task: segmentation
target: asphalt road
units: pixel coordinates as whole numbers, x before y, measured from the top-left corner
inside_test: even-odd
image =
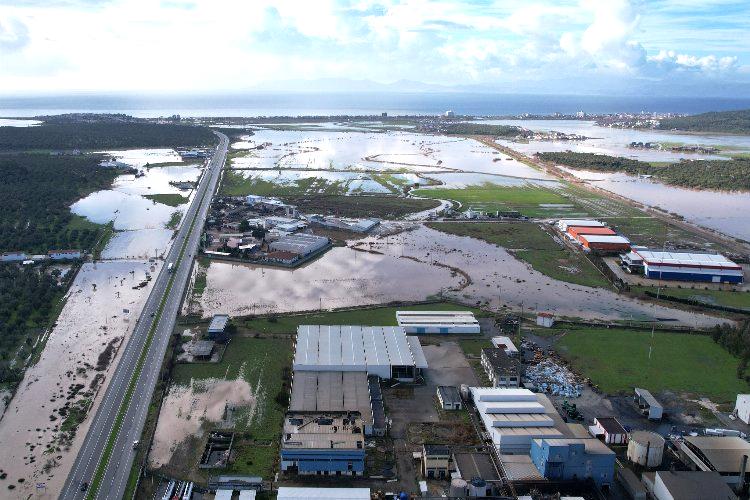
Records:
[[[101,499],[121,499],[125,489],[135,455],[133,443],[140,438],[155,385],[190,275],[193,259],[199,243],[203,225],[225,161],[229,138],[219,133],[220,143],[201,179],[192,202],[186,213],[182,224],[158,275],[140,317],[118,364],[60,495],[60,499],[84,499],[88,493],[80,490],[83,483],[92,483],[97,468],[103,456],[106,444],[142,351],[152,324],[158,319],[155,333],[118,435],[96,498]],[[167,296],[162,313],[158,318],[154,317],[167,291],[167,285],[173,273],[175,278]],[[187,240],[181,262],[177,262],[183,243]],[[172,273],[167,270],[169,262],[175,262]],[[191,223],[194,219],[195,223],[191,230]]]

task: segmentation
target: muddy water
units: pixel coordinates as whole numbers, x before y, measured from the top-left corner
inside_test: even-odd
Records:
[[[98,406],[116,362],[116,357],[103,372],[94,370],[99,356],[111,341],[120,338],[119,343],[126,342],[148,294],[151,285],[137,291],[131,288],[142,280],[149,269],[146,263],[127,261],[84,264],[70,289],[68,299],[55,327],[50,334],[40,360],[27,371],[17,392],[0,423],[0,442],[3,446],[3,452],[0,456],[0,468],[8,474],[5,484],[17,484],[12,497],[6,496],[9,492],[3,487],[5,498],[57,498]],[[70,446],[49,454],[43,453],[48,445],[60,439],[59,426],[63,420],[58,411],[65,403],[78,401],[85,398],[81,394],[69,400],[68,391],[73,384],[82,384],[87,392],[97,373],[105,376],[94,397],[94,402],[88,416],[78,428],[77,433]],[[46,490],[35,490],[36,483],[46,483]],[[26,481],[21,484],[16,481],[23,477]]]
[[[101,257],[106,260],[119,259],[145,259],[156,257],[163,257],[170,246],[174,232],[173,230],[165,229],[141,229],[139,230],[123,231],[115,233],[106,246],[102,253]]]
[[[209,422],[216,423],[223,419],[226,405],[250,407],[250,415],[253,414],[256,403],[256,399],[248,382],[240,377],[234,380],[206,379],[193,381],[189,387],[177,385],[171,386],[164,402],[164,408],[169,408],[169,411],[162,411],[159,418],[149,458],[150,465],[155,468],[168,464],[178,445],[191,436],[201,437],[203,424]]]
[[[162,229],[170,219],[172,213],[178,210],[184,212],[187,206],[173,207],[152,201],[139,195],[129,194],[111,190],[106,190],[93,193],[70,206],[72,212],[85,217],[95,223],[104,224],[114,220],[114,228],[118,230],[157,229]]]
[[[621,296],[608,290],[581,286],[555,280],[535,271],[500,247],[475,239],[450,235],[424,227],[416,230],[381,238],[371,237],[357,243],[365,248],[382,252],[392,256],[407,256],[431,262],[439,262],[463,270],[471,277],[472,283],[462,291],[445,293],[464,302],[474,303],[479,302],[486,303],[495,308],[506,306],[516,309],[523,307],[525,311],[551,311],[558,315],[603,320],[619,320],[638,319],[642,320],[669,319],[681,324],[693,326],[710,326],[722,321],[709,316],[655,306]],[[407,281],[393,282],[394,289],[410,286]]]
[[[394,256],[381,255],[357,251],[337,246],[313,262],[294,270],[214,262],[208,267],[207,286],[199,302],[203,315],[208,316],[220,312],[236,315],[275,312],[287,312],[334,308],[383,303],[395,300],[421,300],[444,289],[459,286],[462,280],[448,269]]]

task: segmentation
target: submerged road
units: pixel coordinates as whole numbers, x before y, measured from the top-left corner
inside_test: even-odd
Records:
[[[228,137],[218,133],[220,142],[201,178],[195,194],[147,300],[140,317],[117,366],[60,495],[61,499],[83,499],[88,498],[120,500],[124,493],[135,455],[133,442],[140,439],[151,399],[191,272],[193,258],[198,247],[204,222],[225,161],[228,144]],[[135,372],[143,355],[140,374]],[[84,483],[89,483],[89,491],[82,491]],[[172,272],[168,271],[168,263],[174,263]]]

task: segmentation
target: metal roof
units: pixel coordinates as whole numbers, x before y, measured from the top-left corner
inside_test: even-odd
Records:
[[[489,453],[454,453],[454,462],[462,478],[469,480],[475,477],[479,477],[488,481],[501,479],[500,478]]]
[[[229,320],[229,316],[225,314],[215,314],[212,318],[208,328],[208,332],[223,332],[226,327]]]
[[[557,222],[559,226],[564,226],[593,227],[603,227],[606,225],[599,221],[594,220],[574,219],[561,219]]]
[[[582,234],[577,237],[590,243],[617,243],[628,244],[629,240],[623,236],[611,235],[594,235]]]
[[[684,441],[689,444],[691,449],[696,449],[709,461],[709,465],[715,470],[721,473],[730,473],[739,474],[741,460],[743,455],[750,455],[750,443],[739,437],[729,436],[720,437],[710,436],[685,436]]]
[[[737,497],[732,491],[723,477],[718,472],[688,471],[656,471],[656,475],[665,486],[672,498],[684,500],[702,500],[706,499],[725,500],[735,500]]]
[[[644,261],[650,265],[680,266],[701,267],[713,267],[737,269],[741,269],[741,266],[720,254],[673,251],[663,251],[640,248],[634,248],[633,251],[643,258]]]
[[[277,500],[312,499],[351,500],[370,500],[370,488],[323,488],[301,487],[279,487],[277,496]]]
[[[419,341],[418,337],[412,336],[407,336],[406,338],[409,344],[416,368],[423,369],[428,368],[428,364],[421,345]]]
[[[663,408],[663,407],[653,396],[647,389],[639,388],[635,388],[634,392],[637,395],[647,403],[650,407]]]
[[[479,324],[472,311],[397,311],[396,314],[399,326],[414,325],[427,325],[466,326],[464,325],[475,326]]]
[[[444,404],[463,403],[458,390],[455,386],[438,386],[437,390]]]

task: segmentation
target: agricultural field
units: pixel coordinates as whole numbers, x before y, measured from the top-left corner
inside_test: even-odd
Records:
[[[630,330],[589,328],[573,329],[557,329],[560,335],[555,345],[559,353],[570,362],[577,373],[589,378],[607,394],[628,393],[636,386],[646,388],[656,394],[666,390],[698,397],[707,397],[717,404],[733,400],[737,393],[748,392],[748,383],[737,378],[737,368],[739,360],[714,342],[710,336],[694,334],[655,332],[652,340],[650,330]],[[649,361],[649,346],[651,346],[651,358]]]
[[[431,223],[427,225],[433,229],[461,236],[468,236],[501,246],[509,250],[516,257],[528,263],[536,270],[554,279],[586,286],[608,288],[611,284],[588,259],[580,253],[571,250],[557,242],[540,225],[533,223],[498,223],[492,222],[470,223],[449,222],[451,223]]]
[[[557,214],[560,208],[554,205],[571,205],[572,201],[557,192],[546,188],[528,184],[520,186],[505,186],[489,183],[462,188],[440,188],[418,189],[412,192],[417,196],[438,199],[450,200],[460,205],[460,210],[472,209],[489,212],[515,210],[526,216],[533,217],[547,217]]]
[[[347,217],[374,217],[384,219],[396,219],[404,217],[410,214],[436,208],[440,204],[438,200],[405,198],[383,195],[352,196],[336,195],[317,195],[303,195],[281,196],[283,201],[295,205],[302,213],[314,213]]]

